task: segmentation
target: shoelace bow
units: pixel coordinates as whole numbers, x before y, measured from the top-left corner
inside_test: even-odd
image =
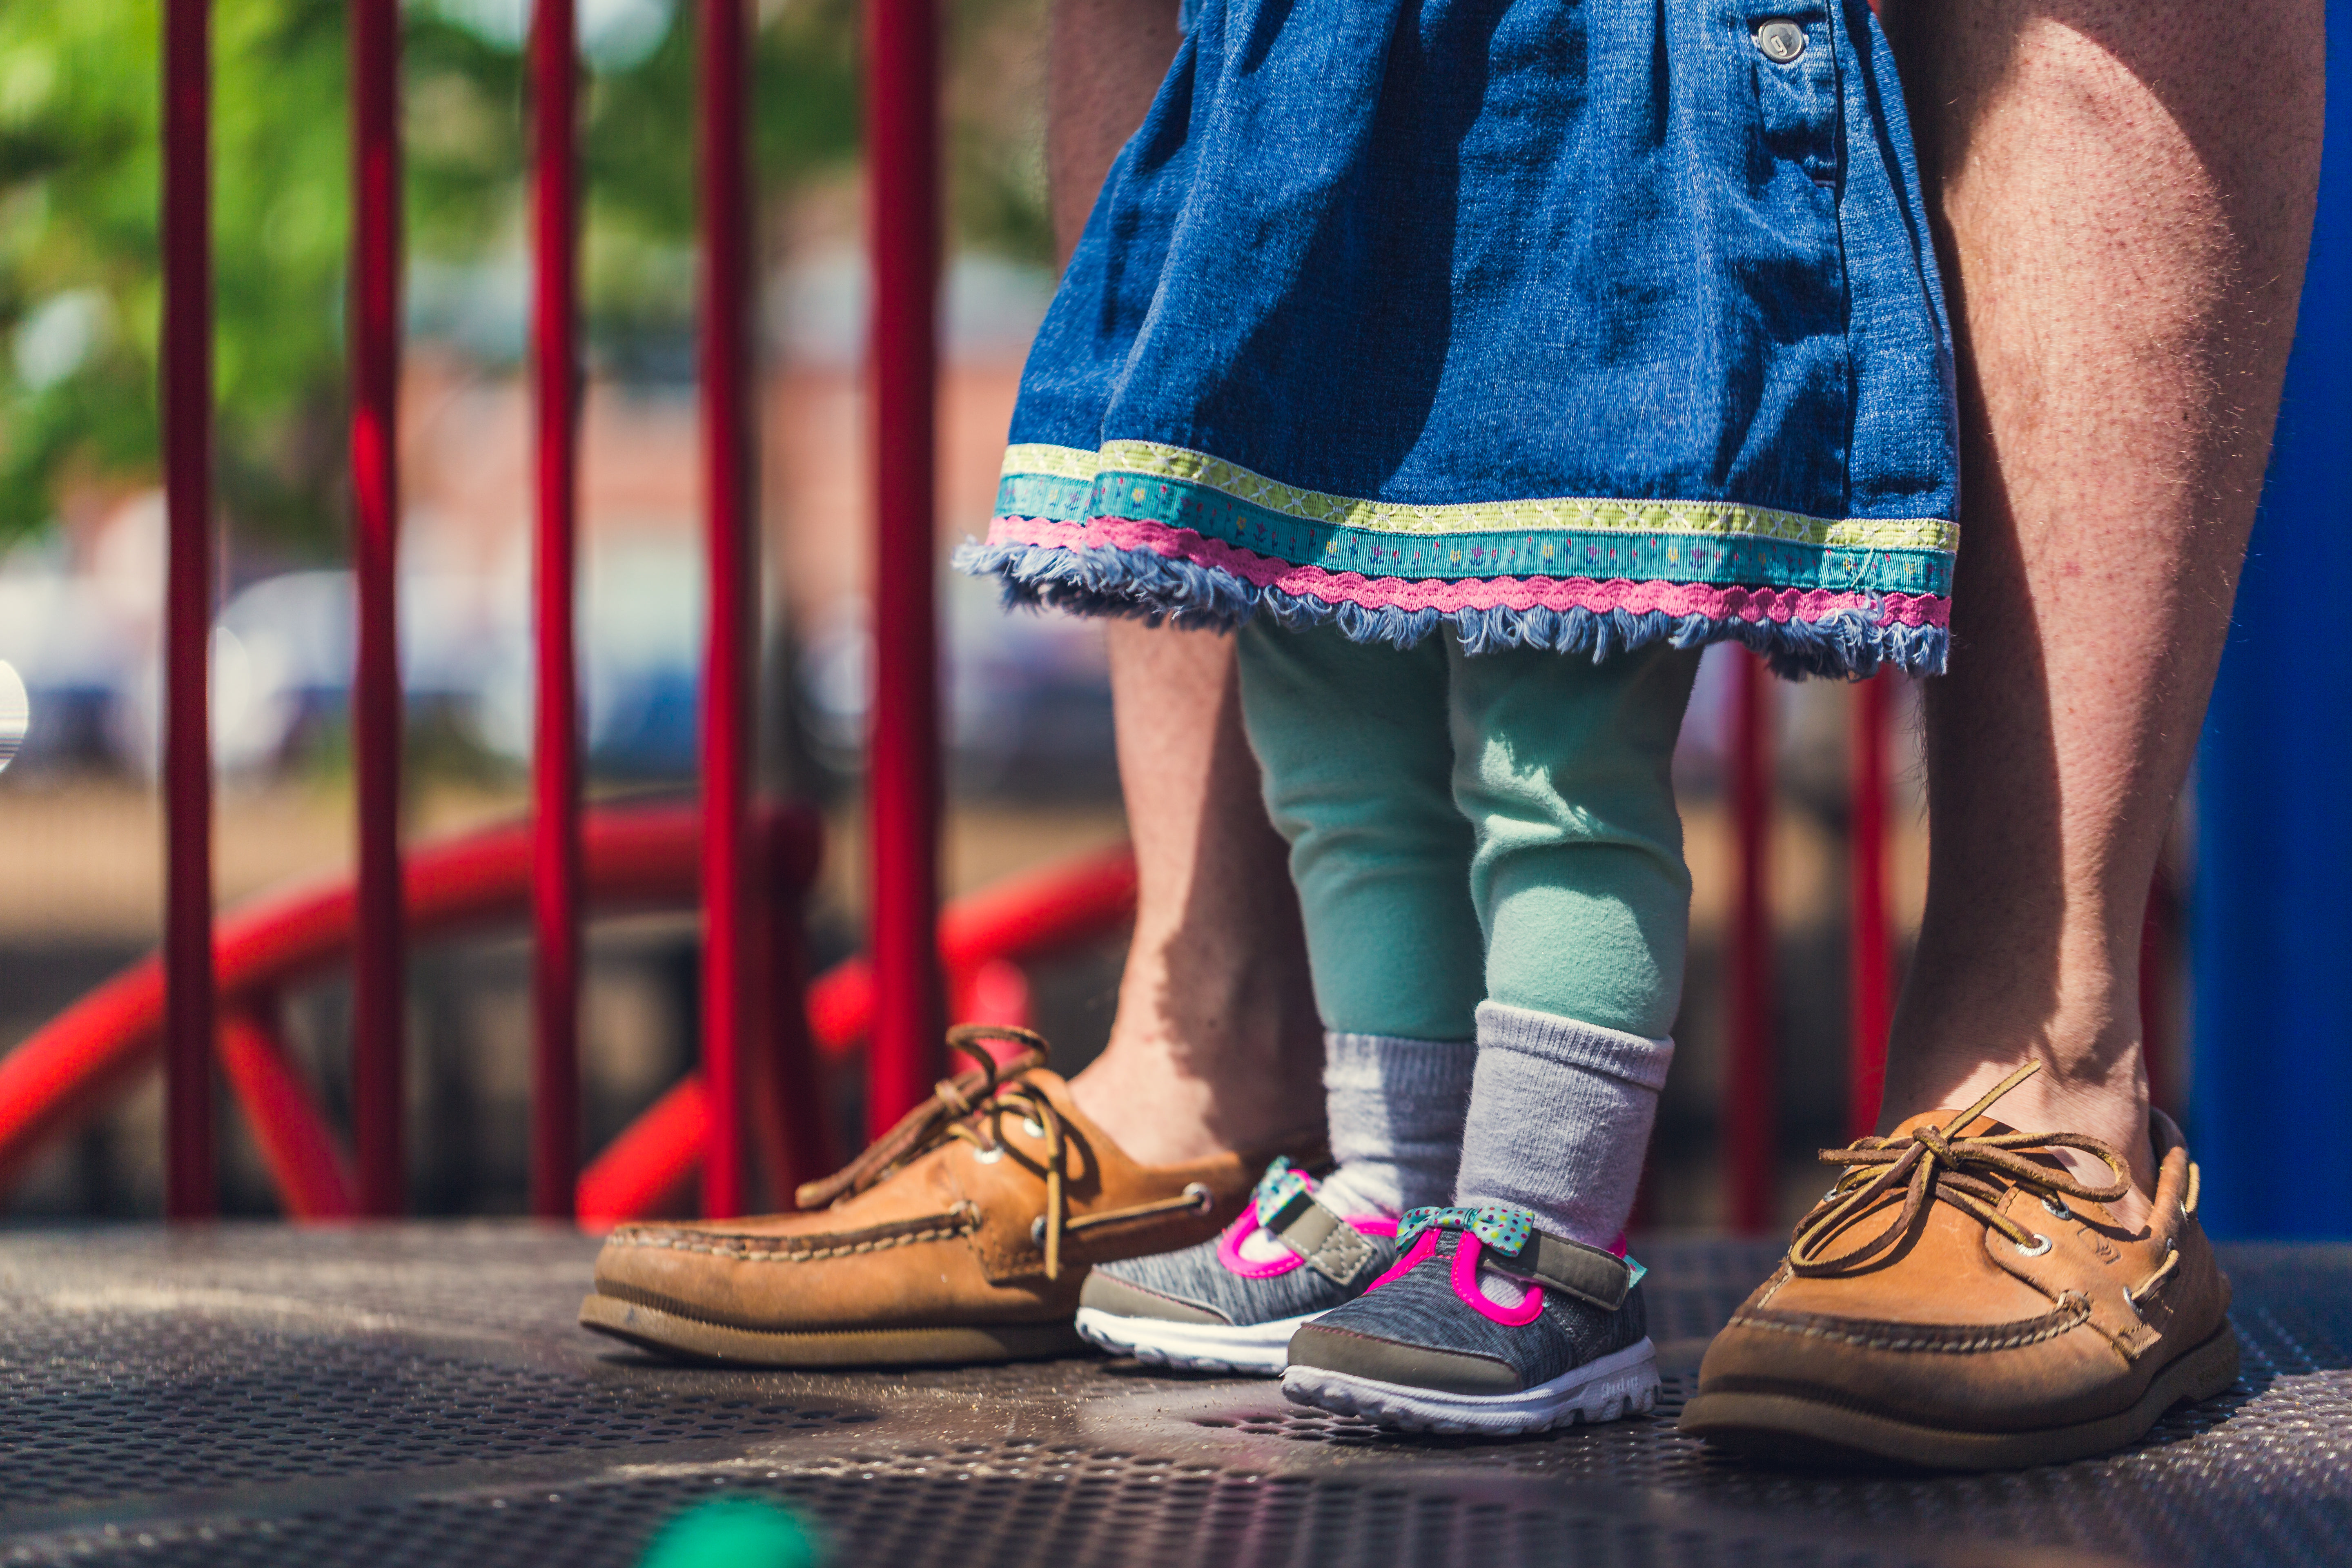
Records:
[[[1958,1207],[2029,1252],[2038,1238],[1997,1209],[2010,1184],[2022,1186],[2047,1200],[2053,1194],[2105,1203],[2122,1196],[2127,1188],[2128,1167],[2121,1153],[2096,1139],[2074,1133],[2007,1133],[1972,1137],[1956,1135],[2040,1067],[2028,1062],[1941,1128],[1923,1125],[1897,1138],[1864,1138],[1844,1148],[1820,1151],[1822,1163],[1847,1167],[1837,1183],[1795,1229],[1788,1255],[1789,1268],[1800,1276],[1821,1276],[1857,1268],[1895,1246],[1933,1202]],[[1825,1252],[1832,1238],[1899,1184],[1906,1188],[1901,1213],[1867,1240],[1834,1256]],[[2096,1188],[2018,1153],[2019,1149],[2076,1149],[2102,1160],[2116,1180]]]
[[[824,1207],[869,1190],[917,1158],[952,1139],[968,1142],[987,1155],[1005,1151],[1003,1125],[1005,1115],[1017,1112],[1045,1145],[1041,1164],[1047,1189],[1045,1208],[1038,1222],[1048,1279],[1059,1279],[1062,1237],[1105,1224],[1186,1208],[1206,1213],[1214,1198],[1202,1184],[1191,1184],[1181,1196],[1073,1218],[1067,1199],[1069,1144],[1062,1119],[1047,1094],[1024,1076],[1047,1061],[1050,1047],[1041,1035],[1014,1026],[960,1025],[947,1031],[946,1045],[975,1063],[972,1068],[937,1082],[930,1099],[915,1108],[839,1173],[798,1188],[795,1200],[803,1211]],[[982,1046],[992,1039],[1023,1047],[1002,1065]]]

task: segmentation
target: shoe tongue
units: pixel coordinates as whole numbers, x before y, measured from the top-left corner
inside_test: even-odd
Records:
[[[1117,1146],[1076,1107],[1066,1079],[1044,1068],[1037,1066],[1017,1075],[1010,1075],[998,1080],[1000,1087],[1012,1085],[1045,1100],[1052,1107],[1068,1135],[1097,1149]],[[975,1096],[975,1108],[985,1106],[986,1100]]]
[[[1017,1081],[1032,1085],[1043,1090],[1060,1110],[1066,1111],[1071,1109],[1068,1083],[1062,1076],[1045,1067],[1038,1066],[1000,1081]]]

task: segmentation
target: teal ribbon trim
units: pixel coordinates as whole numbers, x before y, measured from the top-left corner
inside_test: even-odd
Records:
[[[1401,1224],[1396,1240],[1402,1249],[1422,1234],[1432,1229],[1464,1229],[1477,1237],[1485,1246],[1507,1257],[1517,1257],[1535,1233],[1534,1216],[1526,1210],[1501,1205],[1476,1208],[1449,1207],[1419,1208],[1409,1212]]]
[[[1254,1190],[1253,1206],[1259,1224],[1263,1226],[1297,1194],[1312,1191],[1312,1184],[1304,1173],[1294,1168],[1286,1156],[1275,1158]]]
[[[1697,533],[1546,529],[1415,535],[1309,521],[1242,500],[1213,488],[1167,478],[1106,473],[1091,481],[1055,476],[1014,473],[1001,480],[995,514],[1081,524],[1104,515],[1159,522],[1296,564],[1395,579],[1586,578],[1948,597],[1951,590],[1953,552],[1936,549],[1850,549],[1790,541]]]

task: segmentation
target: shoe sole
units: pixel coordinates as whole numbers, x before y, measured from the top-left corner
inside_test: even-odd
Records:
[[[1532,1389],[1504,1395],[1464,1395],[1393,1384],[1324,1368],[1293,1366],[1285,1374],[1282,1392],[1289,1401],[1341,1414],[1360,1415],[1384,1426],[1447,1435],[1517,1436],[1569,1426],[1608,1422],[1654,1409],[1659,1386],[1654,1342],[1645,1338],[1635,1344],[1596,1360]]]
[[[1822,1464],[1896,1466],[1936,1470],[1992,1470],[2062,1462],[2110,1452],[2137,1440],[2175,1404],[2210,1399],[2231,1386],[2239,1373],[2240,1351],[2234,1330],[2225,1321],[2217,1332],[2159,1372],[2142,1398],[2124,1412],[2085,1423],[2011,1433],[1981,1433],[1934,1428],[1794,1395],[1735,1393],[1698,1394],[1685,1407],[1679,1428],[1734,1452],[1777,1461]]]
[[[1076,1331],[1087,1341],[1115,1353],[1131,1356],[1148,1364],[1189,1371],[1280,1377],[1286,1368],[1289,1341],[1298,1328],[1324,1315],[1313,1313],[1252,1325],[1192,1323],[1118,1314],[1096,1308],[1080,1308],[1076,1314]]]
[[[667,1357],[731,1364],[796,1368],[892,1365],[970,1364],[1056,1357],[1082,1352],[1084,1345],[1068,1323],[971,1325],[823,1331],[751,1330],[703,1321],[666,1310],[593,1293],[583,1301],[579,1320],[581,1326]]]

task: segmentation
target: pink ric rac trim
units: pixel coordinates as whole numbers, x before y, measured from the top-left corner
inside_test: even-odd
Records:
[[[1459,1300],[1495,1322],[1508,1327],[1525,1326],[1541,1312],[1543,1303],[1542,1288],[1531,1284],[1517,1307],[1507,1308],[1488,1298],[1478,1283],[1478,1262],[1484,1246],[1474,1233],[1462,1231],[1453,1260],[1451,1280]]]
[[[1219,1235],[1218,1261],[1232,1273],[1244,1279],[1259,1279],[1278,1277],[1304,1265],[1304,1258],[1294,1252],[1281,1258],[1254,1262],[1242,1257],[1240,1247],[1261,1223],[1254,1203]],[[1348,1223],[1362,1234],[1377,1237],[1394,1237],[1400,1222],[1385,1216],[1348,1216]]]
[[[1408,1273],[1434,1252],[1437,1242],[1437,1234],[1434,1230],[1423,1233],[1408,1252],[1367,1288],[1368,1291],[1377,1289]]]
[[[1349,602],[1369,608],[1460,610],[1491,608],[1655,612],[1726,621],[1814,622],[1845,611],[1878,611],[1879,624],[1944,626],[1948,623],[1948,600],[1937,595],[1870,595],[1816,589],[1777,589],[1648,581],[1501,577],[1452,580],[1372,578],[1272,559],[1197,532],[1147,521],[1102,516],[1084,524],[999,516],[992,523],[988,542],[1080,549],[1111,546],[1210,564],[1257,585],[1330,603]]]

